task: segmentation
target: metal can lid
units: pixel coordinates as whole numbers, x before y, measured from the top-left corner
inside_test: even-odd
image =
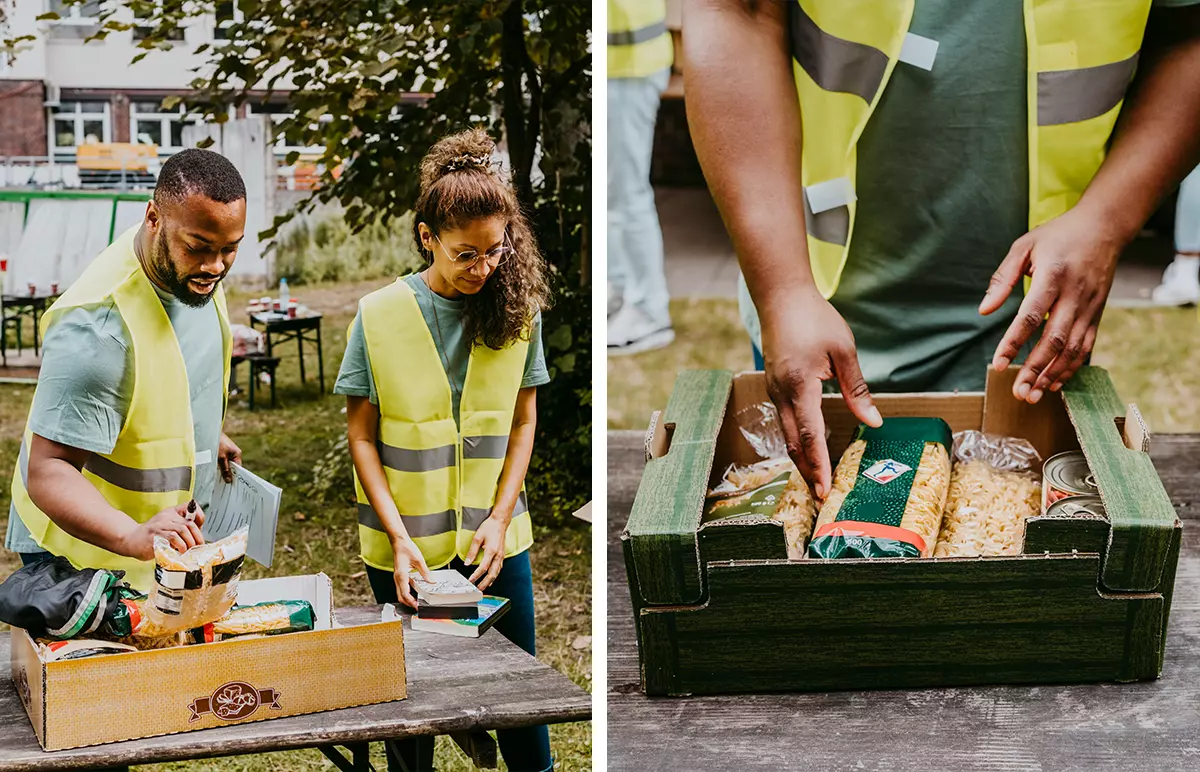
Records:
[[[1097,495],[1078,495],[1061,499],[1050,505],[1046,512],[1046,516],[1073,517],[1098,517],[1107,519],[1107,513],[1101,498]]]
[[[1070,451],[1053,456],[1047,460],[1044,466],[1044,481],[1065,492],[1075,494],[1091,494],[1098,493],[1098,488],[1093,475],[1082,452],[1078,451]]]

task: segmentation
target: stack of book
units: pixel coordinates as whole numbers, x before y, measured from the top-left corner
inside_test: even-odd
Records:
[[[416,575],[412,576],[418,602],[418,610],[412,621],[412,629],[417,630],[464,637],[479,637],[488,629],[508,610],[510,603],[507,599],[485,595],[463,575],[451,569],[429,571],[431,581],[427,581]]]

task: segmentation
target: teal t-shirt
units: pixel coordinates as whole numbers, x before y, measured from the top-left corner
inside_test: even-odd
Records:
[[[832,302],[854,333],[864,377],[875,391],[926,391],[983,390],[988,364],[1023,299],[1021,288],[994,314],[983,318],[977,311],[991,277],[1015,240],[1028,231],[1028,168],[1026,43],[1022,3],[991,0],[917,0],[909,32],[936,40],[939,44],[932,70],[898,62],[857,147],[857,212],[847,265]],[[758,321],[742,286],[742,314],[756,345],[762,347]],[[1156,6],[1197,4],[1200,0],[1155,0]]]
[[[459,389],[452,390],[453,412],[456,423],[459,419],[459,407],[462,386],[465,381],[471,346],[463,339],[461,301],[444,298],[431,291],[419,275],[413,274],[403,279],[413,290],[424,320],[431,333],[445,372],[447,367]],[[373,404],[378,404],[378,397],[367,354],[360,315],[356,315],[352,324],[346,350],[334,388],[335,393],[351,396],[368,397]],[[541,386],[550,381],[546,366],[541,336],[541,313],[534,317],[521,388]]]
[[[42,361],[30,419],[30,431],[52,441],[100,454],[112,453],[128,412],[134,377],[134,366],[128,330],[114,302],[72,309],[49,328],[43,346]],[[216,483],[218,452],[224,412],[224,377],[222,337],[214,303],[193,309],[165,292],[158,291],[183,353],[189,386],[197,459],[194,497],[200,507],[206,510]],[[5,547],[16,552],[42,552],[14,508],[10,507]]]

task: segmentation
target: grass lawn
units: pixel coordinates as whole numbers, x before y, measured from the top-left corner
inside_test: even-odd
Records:
[[[1105,311],[1092,362],[1109,370],[1121,399],[1138,405],[1154,433],[1200,432],[1200,323],[1195,309],[1116,308]],[[608,358],[608,428],[613,429],[644,429],[653,410],[665,408],[677,371],[684,369],[751,369],[753,365],[749,341],[738,318],[736,301],[729,299],[679,299],[670,304],[677,340],[665,349],[627,357]]]
[[[334,582],[336,605],[345,606],[373,603],[358,553],[355,509],[347,459],[336,446],[345,434],[344,397],[320,396],[314,383],[317,366],[315,350],[306,345],[307,386],[301,388],[294,343],[275,351],[284,359],[278,371],[279,408],[248,411],[244,402],[247,372],[239,372],[243,393],[233,398],[224,429],[241,447],[246,466],[284,489],[274,567],[268,571],[248,560],[247,577],[325,572]],[[589,532],[583,523],[539,532],[531,553],[537,609],[539,658],[562,672],[586,690],[591,691],[591,569]],[[296,287],[292,291],[301,301],[325,314],[323,330],[327,390],[331,390],[344,348],[347,330],[360,297],[388,282],[380,281]],[[332,770],[334,766],[315,750],[145,766],[138,770],[261,772],[269,770]],[[0,384],[0,468],[13,469],[33,387]],[[551,727],[551,739],[559,770],[591,770],[591,724],[577,723]],[[470,770],[474,767],[448,738],[438,738],[437,765],[438,770]],[[228,298],[232,321],[245,323],[245,300],[253,293],[233,291]],[[17,568],[16,556],[0,549],[0,578]],[[9,504],[8,484],[0,488],[0,523],[6,523]],[[375,769],[386,769],[381,744],[373,747]],[[325,485],[313,488],[314,476]]]

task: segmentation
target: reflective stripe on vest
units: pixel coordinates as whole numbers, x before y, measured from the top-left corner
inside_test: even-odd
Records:
[[[647,77],[670,67],[674,58],[674,45],[666,23],[666,9],[664,0],[608,0],[607,78],[624,78]]]
[[[450,387],[440,357],[412,290],[403,279],[362,299],[359,314],[379,401],[380,421],[377,444],[391,495],[406,530],[432,569],[445,565],[456,556],[465,559],[475,530],[491,512],[507,448],[516,400],[523,375],[528,343],[521,341],[499,352],[480,346],[471,351],[460,406],[461,429],[454,423]],[[355,473],[361,557],[369,566],[392,571],[394,558],[384,524],[368,500]],[[505,553],[510,556],[526,550],[532,542],[532,527],[522,493],[508,530]]]
[[[139,225],[119,236],[51,307],[42,318],[43,337],[65,313],[75,308],[113,301],[130,336],[134,386],[126,418],[111,454],[92,454],[81,473],[113,507],[142,524],[163,509],[185,503],[191,498],[194,482],[194,444],[190,394],[185,363],[174,330],[158,296],[133,252],[133,244]],[[29,451],[33,436],[27,425],[12,482],[12,502],[36,543],[51,553],[69,558],[74,566],[124,570],[131,585],[142,590],[150,589],[154,561],[141,561],[116,555],[67,534],[34,504],[28,493]],[[223,340],[224,364],[223,383],[228,384],[232,342],[223,290],[218,288],[214,301]]]
[[[853,191],[858,171],[856,145],[898,62],[912,16],[913,0],[879,3],[869,0],[794,0],[789,5],[789,27],[802,126],[803,150],[801,174],[810,260],[817,285],[826,298],[835,293],[850,250],[856,213]],[[1116,0],[1100,4],[1082,4],[1066,0],[1024,0],[1024,19],[1026,28],[1030,198],[1028,223],[1031,230],[1074,207],[1100,167],[1128,85],[1133,75],[1152,0]],[[834,207],[810,206],[809,191],[842,180],[849,181],[849,195]],[[936,66],[928,77],[937,77]]]

